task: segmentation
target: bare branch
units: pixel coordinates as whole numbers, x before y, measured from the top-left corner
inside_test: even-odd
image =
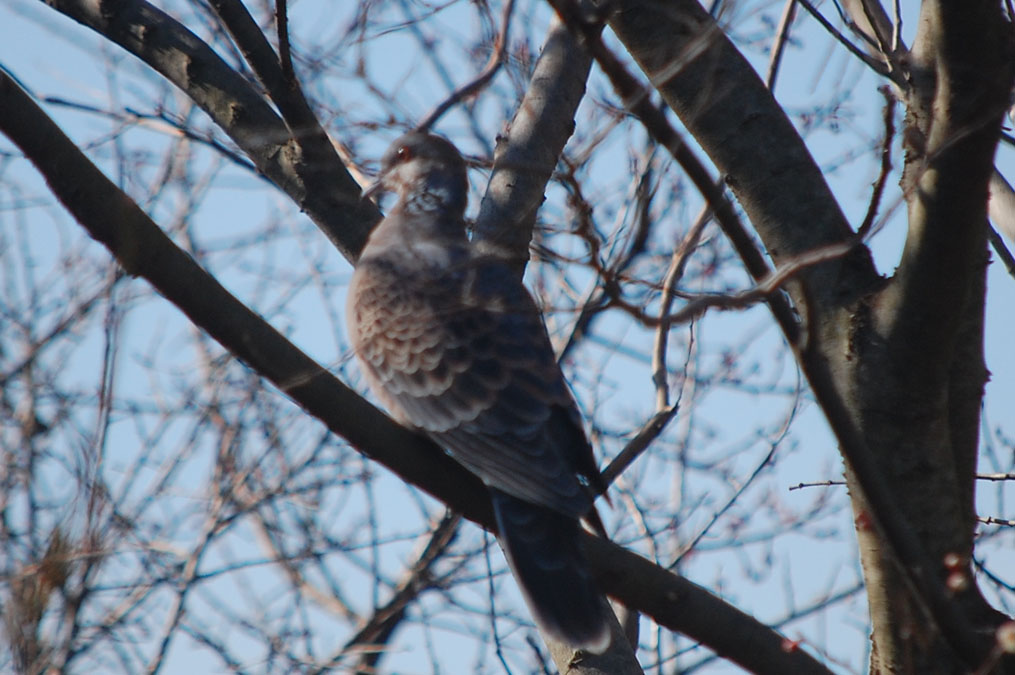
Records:
[[[796,15],[796,0],[786,0],[779,22],[771,50],[768,68],[765,80],[768,88],[774,92],[783,53],[788,40],[793,21]]]
[[[880,171],[873,188],[871,199],[867,212],[861,226],[857,229],[857,234],[860,239],[866,239],[874,223],[887,179],[892,169],[891,150],[894,139],[894,119],[895,99],[888,87],[882,87],[880,91],[885,99],[885,104],[883,112],[883,120],[885,131],[882,142]]]
[[[505,135],[498,138],[491,177],[481,204],[474,230],[476,240],[496,248],[509,258],[518,261],[516,267],[520,275],[529,257],[528,250],[537,211],[543,201],[546,184],[574,127],[574,115],[584,93],[591,60],[563,25],[555,22],[548,32],[525,94]]]
[[[788,488],[790,491],[813,487],[820,487],[843,486],[847,485],[846,481],[839,481],[825,480],[827,481],[809,482],[806,483],[802,482]]]
[[[313,161],[307,161],[294,142],[290,131],[261,97],[251,90],[248,82],[225,64],[215,52],[174,19],[142,0],[130,0],[102,6],[80,0],[55,0],[49,4],[59,11],[94,30],[143,60],[191,97],[254,162],[258,169],[292,198],[314,221],[349,260],[355,259],[371,227],[381,217],[373,203],[360,198],[360,189],[334,154],[323,147],[323,139],[311,134],[314,145]],[[280,96],[280,108],[291,96]],[[263,73],[271,73],[265,58]],[[277,59],[272,68],[279,70]]]
[[[415,128],[422,131],[429,130],[443,115],[449,109],[460,102],[477,94],[487,86],[500,69],[504,61],[508,44],[509,28],[514,6],[514,0],[505,0],[501,21],[501,29],[495,39],[489,60],[480,73],[473,80],[458,88],[448,97],[418,123]]]

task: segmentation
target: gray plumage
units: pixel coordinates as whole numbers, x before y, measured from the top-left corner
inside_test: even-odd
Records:
[[[604,489],[579,413],[558,366],[538,309],[528,292],[501,259],[480,251],[467,240],[464,216],[467,194],[466,166],[456,148],[441,137],[414,131],[397,140],[384,156],[378,186],[398,193],[398,202],[372,233],[354,272],[347,308],[350,339],[371,387],[398,422],[425,432],[489,487],[503,546],[510,566],[540,626],[556,639],[589,651],[602,651],[608,645],[609,631],[598,592],[588,572],[579,546],[580,518],[588,518],[601,529],[591,501]]]

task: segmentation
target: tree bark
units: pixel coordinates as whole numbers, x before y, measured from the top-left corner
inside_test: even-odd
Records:
[[[987,201],[993,158],[1012,81],[1010,35],[999,6],[986,3],[957,9],[933,0],[924,2],[912,55],[904,138],[906,158],[903,188],[908,207],[909,231],[899,268],[883,291],[866,303],[867,320],[857,323],[849,370],[856,412],[883,471],[898,494],[900,506],[938,568],[934,571],[954,594],[973,626],[990,629],[1002,618],[989,608],[972,581],[971,559],[976,515],[973,502],[980,408],[987,372],[983,355],[983,319],[987,254]],[[944,646],[935,626],[925,620],[921,607],[901,586],[899,576],[875,531],[862,527],[857,529],[874,626],[871,672],[953,672],[961,666]],[[864,513],[864,501],[854,494],[854,511]]]
[[[802,317],[807,349],[824,363],[909,525],[935,569],[922,571],[946,588],[977,636],[971,650],[957,649],[930,617],[927,598],[916,594],[884,539],[854,471],[846,463],[873,623],[872,673],[947,673],[978,669],[993,648],[993,629],[1005,618],[986,604],[972,580],[970,565],[975,521],[973,494],[980,406],[987,374],[983,357],[983,315],[985,295],[987,189],[1002,116],[1012,84],[1010,33],[998,2],[957,9],[948,3],[925,2],[911,68],[906,135],[908,154],[904,181],[911,225],[902,263],[890,281],[880,280],[864,246],[848,257],[813,267],[789,293]],[[800,254],[851,237],[852,231],[798,134],[758,77],[697,2],[682,0],[664,4],[621,2],[608,23],[727,180],[777,265]]]

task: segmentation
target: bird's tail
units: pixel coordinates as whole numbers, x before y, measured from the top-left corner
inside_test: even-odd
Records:
[[[601,594],[590,576],[579,543],[581,529],[578,521],[541,506],[531,504],[491,488],[491,496],[500,534],[499,540],[513,574],[539,627],[551,637],[574,648],[601,654],[610,644],[610,631]]]

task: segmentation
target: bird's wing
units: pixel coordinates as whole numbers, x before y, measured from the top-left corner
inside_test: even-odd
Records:
[[[576,518],[585,515],[591,506],[590,492],[598,491],[598,477],[591,448],[581,427],[580,417],[553,354],[552,347],[535,304],[522,284],[499,262],[464,255],[463,263],[413,279],[394,269],[364,269],[356,289],[359,354],[374,385],[397,418],[424,431],[448,449],[455,458],[491,486],[529,502],[540,504]],[[576,476],[583,475],[586,486]]]

